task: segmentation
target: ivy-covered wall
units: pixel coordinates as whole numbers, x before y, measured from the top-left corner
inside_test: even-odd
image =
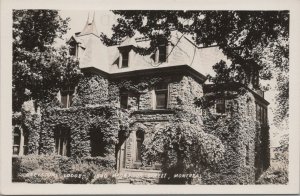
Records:
[[[138,78],[138,77],[115,80],[110,83],[110,96],[113,104],[116,106],[120,105],[119,98],[120,90],[124,90],[129,92],[128,102],[129,104],[128,108],[131,112],[131,123],[130,129],[131,133],[122,147],[122,151],[124,155],[120,155],[121,159],[125,159],[122,168],[139,168],[143,167],[157,169],[154,163],[151,165],[145,165],[141,166],[141,163],[136,162],[136,132],[141,130],[144,134],[144,145],[152,138],[156,130],[164,128],[170,124],[170,122],[174,115],[174,111],[180,109],[183,107],[193,107],[195,110],[194,103],[194,98],[203,96],[202,85],[189,75],[178,75],[172,76],[151,76]],[[156,85],[161,82],[166,82],[168,85],[168,108],[165,110],[155,110],[154,105],[155,94],[154,90]],[[201,115],[200,109],[198,109],[199,115]],[[137,96],[139,96],[139,101],[137,101]]]
[[[30,154],[55,154],[55,140],[54,133],[56,129],[70,130],[71,143],[70,147],[71,157],[79,158],[91,156],[91,131],[96,131],[102,133],[105,144],[105,156],[119,159],[123,169],[144,167],[154,169],[158,169],[154,163],[143,166],[136,162],[136,132],[141,130],[144,134],[144,145],[148,144],[157,129],[163,129],[169,125],[175,113],[183,109],[187,111],[191,110],[202,118],[206,132],[217,136],[223,143],[226,148],[224,158],[216,167],[205,169],[201,175],[203,184],[253,184],[255,180],[256,167],[266,167],[267,160],[261,161],[264,153],[268,151],[268,129],[262,129],[256,120],[255,105],[255,98],[252,93],[248,92],[226,100],[226,114],[216,114],[213,105],[202,114],[202,109],[195,107],[194,102],[195,98],[204,97],[203,85],[187,74],[161,75],[109,79],[96,74],[86,73],[77,86],[72,108],[62,108],[58,106],[44,110],[42,114],[42,122],[40,116],[28,116],[24,122],[30,128],[28,148]],[[160,82],[168,82],[168,108],[164,110],[155,110],[154,105],[155,93],[154,88]],[[120,109],[120,92],[128,92],[128,109]],[[259,150],[259,157],[254,153]],[[142,146],[142,158],[143,154],[144,146]]]
[[[99,75],[92,73],[85,73],[84,77],[80,79],[79,83],[77,86],[75,95],[73,99],[73,106],[100,105],[107,102],[108,100],[108,79],[105,78]]]
[[[257,144],[265,143],[257,136],[261,131],[259,124],[256,120],[255,99],[252,93],[247,92],[230,99],[226,99],[225,103],[226,107],[226,114],[216,114],[214,106],[213,106],[207,110],[204,122],[208,132],[212,133],[221,139],[226,148],[225,153],[225,157],[215,169],[208,169],[202,174],[202,179],[205,184],[255,184],[255,174],[257,169],[255,167]]]

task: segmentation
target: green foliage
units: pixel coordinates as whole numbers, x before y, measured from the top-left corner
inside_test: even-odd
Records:
[[[143,155],[145,161],[152,162],[158,161],[162,163],[162,171],[171,176],[176,173],[200,173],[201,168],[214,167],[221,159],[222,161],[225,149],[221,141],[216,137],[210,134],[204,132],[202,125],[201,117],[195,113],[182,111],[178,111],[168,127],[155,130],[155,132],[153,136],[144,142],[145,151]],[[181,179],[176,183],[185,183],[185,179]],[[170,182],[175,183],[172,179]]]
[[[279,146],[275,148],[275,155],[273,160],[271,160],[271,165],[260,177],[257,181],[256,183],[259,184],[287,184],[289,180],[288,176],[289,166],[289,140],[289,136],[288,134],[284,134],[281,138]]]
[[[98,105],[101,104],[107,101],[108,99],[108,80],[98,75],[87,73],[84,76],[79,82],[77,86],[75,97],[73,99],[73,106]]]
[[[71,84],[76,84],[81,74],[80,70],[78,66],[78,62],[75,58],[68,55],[68,49],[64,47],[58,49],[53,46],[54,40],[66,33],[69,19],[63,20],[59,15],[58,11],[52,10],[14,10],[13,13],[13,75],[13,111],[20,111],[22,104],[26,101],[31,99],[35,100],[37,105],[41,103],[46,103],[52,101],[61,87]]]
[[[119,136],[122,132],[126,132],[129,126],[129,115],[126,111],[108,104],[109,105],[104,105],[85,107],[74,107],[67,109],[56,108],[50,109],[45,113],[43,122],[45,127],[41,131],[41,142],[42,146],[40,153],[46,154],[53,153],[55,148],[54,135],[54,131],[58,128],[66,128],[71,130],[71,157],[84,157],[90,155],[90,136],[89,134],[90,130],[95,129],[99,131],[103,134],[103,140],[107,145],[105,146],[106,156],[114,156],[115,152],[115,147],[119,142]]]
[[[288,182],[288,170],[287,168],[277,167],[272,167],[272,165],[269,169],[264,172],[256,182],[258,184],[287,184]]]
[[[24,180],[26,181],[24,182],[35,184],[50,184],[57,183],[61,182],[61,178],[54,172],[46,170],[40,169],[36,169],[36,170],[31,171],[29,175],[25,175]]]

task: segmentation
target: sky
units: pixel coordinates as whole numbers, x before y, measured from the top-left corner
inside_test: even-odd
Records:
[[[117,22],[117,16],[110,11],[106,10],[99,10],[95,11],[91,10],[61,10],[60,13],[61,17],[65,19],[65,18],[70,17],[69,27],[70,29],[64,37],[64,40],[57,40],[57,44],[60,45],[64,44],[69,38],[77,32],[82,31],[87,20],[89,15],[89,20],[90,22],[95,14],[95,21],[97,29],[99,34],[102,32],[108,35],[112,34],[111,26]],[[280,138],[280,131],[273,124],[273,111],[275,107],[275,95],[276,91],[272,90],[265,92],[265,99],[270,102],[268,109],[268,116],[270,127],[271,145],[277,145]],[[274,84],[274,81],[265,81],[268,83]],[[272,85],[274,89],[274,85]]]
[[[77,11],[71,10],[61,10],[60,12],[60,16],[64,19],[68,17],[70,18],[69,27],[70,29],[64,37],[65,41],[68,39],[77,32],[78,32],[82,31],[87,20],[89,15],[89,21],[91,21],[93,17],[94,13],[95,15],[95,21],[98,32],[98,33],[102,32],[106,34],[111,35],[112,31],[111,29],[112,25],[116,22],[117,18],[118,17],[111,12],[111,11],[106,10],[100,11],[86,10],[75,10]],[[59,39],[57,42],[61,42]]]

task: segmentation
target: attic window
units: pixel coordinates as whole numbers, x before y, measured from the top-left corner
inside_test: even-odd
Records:
[[[160,63],[165,62],[166,62],[167,56],[167,49],[166,45],[161,45],[158,47],[159,55],[158,60]]]
[[[129,51],[125,50],[127,51],[122,51],[121,53],[122,57],[122,61],[121,68],[127,68],[129,63]]]
[[[69,46],[69,54],[72,56],[77,56],[76,53],[77,48],[76,47],[76,43],[75,42],[71,42]]]

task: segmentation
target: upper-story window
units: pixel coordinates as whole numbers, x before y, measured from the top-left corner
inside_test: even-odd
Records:
[[[166,62],[167,58],[167,49],[166,45],[160,45],[158,48],[158,53],[159,55],[158,60],[160,63],[165,62]]]
[[[155,98],[156,103],[155,105],[155,109],[165,109],[167,108],[168,98],[168,84],[166,83],[158,83],[160,84],[156,85],[155,90],[155,94],[156,100]]]
[[[127,68],[129,65],[129,51],[127,50],[121,52],[122,57],[121,68]]]
[[[73,42],[70,42],[69,47],[69,54],[73,56],[76,56],[77,58],[77,45],[75,41],[71,41]]]
[[[54,136],[55,138],[55,146],[56,154],[64,156],[70,156],[70,130],[68,129],[57,129],[55,132]]]
[[[71,87],[64,87],[66,88],[62,88],[61,93],[61,102],[64,108],[68,108],[72,105],[72,101],[74,92],[75,89]]]
[[[223,114],[225,113],[225,99],[220,99],[216,100],[215,109],[216,107],[216,113]]]
[[[262,124],[262,125],[266,125],[268,121],[267,116],[267,108],[263,106],[260,104],[256,103],[256,120]]]
[[[128,109],[128,92],[124,92],[126,91],[120,93],[120,107],[124,109]]]

